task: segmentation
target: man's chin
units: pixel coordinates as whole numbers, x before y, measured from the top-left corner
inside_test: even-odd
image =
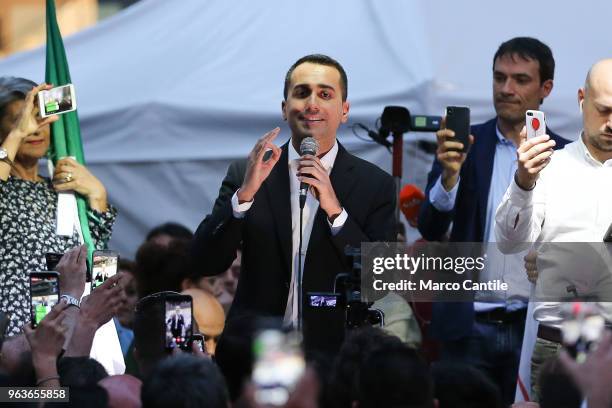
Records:
[[[496,107],[497,116],[501,119],[506,122],[513,123],[524,122],[525,118],[525,112],[521,110],[504,108],[505,107]]]

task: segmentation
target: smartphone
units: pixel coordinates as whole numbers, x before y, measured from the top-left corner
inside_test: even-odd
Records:
[[[59,275],[57,272],[45,271],[36,271],[29,274],[30,283],[31,311],[31,320],[33,328],[37,327],[42,320],[59,301]]]
[[[309,292],[307,295],[307,303],[309,307],[314,308],[334,308],[338,307],[338,301],[339,295],[335,293],[319,293]]]
[[[193,320],[192,301],[192,297],[188,295],[165,295],[164,323],[165,327],[165,348],[169,350],[173,349],[177,347],[189,351],[191,346],[190,341],[193,335],[193,328],[192,324]]]
[[[546,126],[545,115],[542,111],[534,110],[527,110],[525,115],[526,119],[526,123],[527,139],[546,134]]]
[[[118,269],[119,256],[117,252],[106,250],[100,250],[98,251],[94,251],[92,258],[92,280],[91,284],[92,290],[99,286],[109,278],[113,276],[117,273]]]
[[[604,234],[603,242],[612,243],[612,223],[611,223],[605,235]]]
[[[49,271],[53,271],[55,270],[57,265],[63,256],[63,254],[59,253],[47,253],[46,252],[45,257],[48,272]]]
[[[463,148],[461,152],[467,153],[470,147],[469,139],[470,129],[470,110],[468,107],[454,106],[448,106],[446,109],[446,128],[454,131],[455,135],[455,139],[463,144]]]
[[[71,83],[46,90],[38,92],[38,98],[40,113],[40,117],[44,118],[52,115],[68,113],[77,109],[74,87]]]
[[[193,343],[197,344],[200,351],[205,352],[206,352],[205,341],[204,336],[200,334],[193,334],[191,338],[191,342],[193,345]]]
[[[257,335],[253,345],[255,360],[252,375],[252,380],[255,385],[255,398],[258,404],[284,405],[287,401],[296,384],[305,371],[305,361],[301,346],[301,338],[297,332],[285,333],[279,330],[264,330]]]

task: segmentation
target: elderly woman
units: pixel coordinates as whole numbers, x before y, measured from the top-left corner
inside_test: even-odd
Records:
[[[39,160],[45,156],[50,144],[50,123],[57,120],[57,116],[42,120],[38,115],[36,96],[40,90],[51,89],[49,85],[36,86],[34,82],[22,78],[0,77],[0,309],[10,315],[10,322],[7,334],[18,334],[23,325],[30,320],[29,271],[46,270],[45,252],[62,253],[80,244],[77,230],[70,236],[56,235],[57,200],[59,191],[74,191],[87,199],[89,210],[89,226],[96,248],[103,249],[110,237],[117,210],[108,205],[106,190],[102,183],[83,166],[70,158],[58,160],[52,180],[39,175]]]

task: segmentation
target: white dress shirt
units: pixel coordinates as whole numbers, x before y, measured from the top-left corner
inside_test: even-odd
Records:
[[[520,254],[508,256],[501,254],[494,244],[485,246],[487,250],[485,268],[480,275],[480,281],[486,281],[497,279],[508,284],[508,290],[503,293],[498,291],[490,293],[481,292],[477,293],[476,299],[488,298],[488,302],[475,302],[474,307],[477,312],[490,310],[501,307],[511,310],[515,310],[526,307],[530,292],[530,285],[526,277],[523,258],[524,254]],[[507,188],[511,184],[517,166],[516,147],[513,142],[505,138],[496,125],[496,133],[497,139],[494,156],[490,187],[488,192],[483,243],[495,243],[495,236],[493,232],[495,221],[495,211],[502,199]],[[439,211],[447,212],[454,209],[460,178],[451,190],[447,192],[442,185],[440,176],[430,191],[429,195],[431,204]]]
[[[551,161],[542,171],[534,189],[529,191],[522,190],[515,182],[511,183],[497,211],[495,232],[499,248],[505,253],[517,252],[528,247],[533,243],[560,242],[602,242],[605,233],[612,220],[612,159],[603,163],[593,158],[583,141],[579,138],[553,154]],[[534,315],[537,320],[551,326],[559,326],[561,321],[560,306],[559,302],[538,302],[534,310]],[[600,304],[604,316],[609,318],[610,304]]]
[[[288,148],[288,166],[290,185],[290,198],[292,227],[292,270],[289,294],[283,323],[296,325],[298,317],[298,305],[297,286],[294,281],[298,270],[300,229],[299,218],[300,213],[299,202],[299,190],[300,182],[297,175],[299,154],[290,142]],[[303,274],[304,263],[315,216],[319,207],[319,202],[309,190],[303,211],[303,225],[301,266]],[[330,174],[338,152],[337,140],[333,146],[320,160],[329,175]],[[243,218],[254,201],[239,204],[236,191],[232,197],[232,205],[234,217]],[[341,214],[335,218],[333,223],[328,222],[332,236],[337,234],[346,222],[348,215],[343,207]]]

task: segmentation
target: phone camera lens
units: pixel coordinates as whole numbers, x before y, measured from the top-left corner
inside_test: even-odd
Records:
[[[527,112],[528,117],[529,116],[533,116],[533,113],[531,112]]]
[[[448,108],[447,110],[447,114],[453,114],[453,110],[454,111],[452,108]]]

